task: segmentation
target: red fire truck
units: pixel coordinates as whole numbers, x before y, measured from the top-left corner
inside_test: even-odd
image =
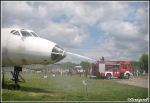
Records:
[[[116,77],[121,78],[119,79],[125,78],[129,79],[130,75],[132,75],[132,67],[130,62],[126,61],[98,61],[94,63],[92,63],[92,76],[94,77],[103,78],[110,79],[112,77]]]

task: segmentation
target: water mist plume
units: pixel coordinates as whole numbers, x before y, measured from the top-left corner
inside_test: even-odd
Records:
[[[73,55],[87,59],[94,61],[97,61],[93,59],[91,59],[91,58],[80,55],[74,53],[68,52],[66,53]]]

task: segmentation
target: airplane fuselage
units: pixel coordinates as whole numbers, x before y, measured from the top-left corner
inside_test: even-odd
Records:
[[[36,34],[33,31],[25,29],[19,29],[7,28],[3,28],[5,29],[1,29],[2,45],[2,67],[25,67],[29,69],[43,69],[46,65],[51,64],[52,64],[61,60],[66,57],[66,54],[64,49],[59,46],[55,43],[45,39],[41,38]]]

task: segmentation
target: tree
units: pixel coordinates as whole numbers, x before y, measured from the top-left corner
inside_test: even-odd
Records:
[[[140,62],[136,61],[131,61],[132,69],[133,67],[133,72],[134,72],[138,69],[140,69]]]
[[[141,56],[139,61],[141,65],[139,66],[143,69],[148,70],[148,54],[142,54],[142,56]]]
[[[86,62],[82,61],[80,64],[84,70],[85,69],[86,69],[91,67],[91,64],[89,62],[85,61]]]
[[[60,68],[67,69],[74,69],[74,66],[77,64],[70,62],[64,62],[66,63],[62,63],[60,67]]]

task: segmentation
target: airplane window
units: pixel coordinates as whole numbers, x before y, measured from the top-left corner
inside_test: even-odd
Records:
[[[24,36],[32,36],[29,32],[25,31],[21,31],[23,37]]]
[[[63,49],[57,45],[53,48],[52,52],[61,53],[63,53]]]
[[[34,32],[30,32],[34,37],[38,37]]]
[[[59,54],[52,54],[52,59],[53,61],[59,59],[61,57],[63,57]]]
[[[12,33],[17,30],[13,30],[9,33]]]
[[[20,36],[20,34],[17,30],[16,32],[13,32],[12,34]]]
[[[55,46],[61,49],[64,50],[64,49],[57,45]]]
[[[52,52],[52,60],[57,60],[58,62],[60,58],[61,59],[63,51],[64,51],[60,46],[56,45],[55,45],[52,50],[53,54]]]

